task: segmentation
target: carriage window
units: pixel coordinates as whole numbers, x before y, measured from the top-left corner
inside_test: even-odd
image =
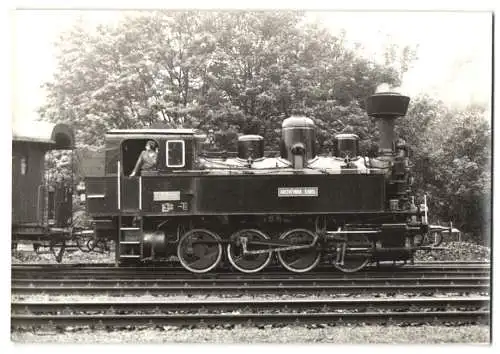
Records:
[[[166,151],[167,167],[184,167],[185,163],[185,146],[183,140],[173,140],[171,141],[167,141],[167,147]]]
[[[27,163],[27,158],[26,156],[22,156],[20,159],[20,171],[21,175],[26,175],[27,170],[27,166],[28,162]]]

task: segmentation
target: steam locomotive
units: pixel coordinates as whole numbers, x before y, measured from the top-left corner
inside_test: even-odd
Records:
[[[394,125],[397,118],[406,115],[410,98],[396,93],[377,93],[367,99],[366,109],[369,116],[376,118],[380,137],[377,157],[359,156],[359,137],[353,134],[336,134],[333,156],[319,156],[315,149],[316,132],[313,120],[303,116],[291,116],[282,122],[280,156],[268,157],[264,150],[264,139],[258,135],[243,135],[238,138],[237,157],[209,156],[200,150],[206,137],[191,129],[149,129],[111,130],[106,135],[105,176],[86,177],[86,205],[94,225],[95,238],[115,240],[116,246],[116,264],[177,259],[184,268],[193,273],[206,273],[225,263],[242,273],[254,273],[262,270],[274,260],[291,272],[300,273],[311,271],[320,263],[327,263],[344,272],[356,272],[372,262],[391,261],[411,261],[416,251],[433,249],[428,236],[430,231],[425,198],[418,203],[411,191],[411,178],[408,151],[403,142],[395,139]],[[159,148],[157,169],[130,176],[136,161],[146,143],[154,140]]]

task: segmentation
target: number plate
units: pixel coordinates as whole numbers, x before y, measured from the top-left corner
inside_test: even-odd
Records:
[[[317,197],[318,195],[318,187],[282,187],[278,188],[278,197]]]
[[[162,213],[179,212],[185,212],[189,211],[189,206],[188,202],[180,201],[182,202],[176,202],[162,203],[161,205],[161,209]]]
[[[154,191],[153,194],[153,200],[156,201],[179,201],[180,199],[180,191]]]

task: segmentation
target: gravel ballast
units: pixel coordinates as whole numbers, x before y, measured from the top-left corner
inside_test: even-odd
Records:
[[[193,329],[181,329],[174,327],[166,327],[154,329],[137,329],[113,331],[82,329],[83,330],[67,329],[63,334],[52,330],[42,331],[16,331],[11,333],[11,340],[18,343],[100,343],[104,344],[143,343],[213,343],[217,344],[236,343],[321,343],[354,344],[382,343],[393,344],[480,343],[489,344],[491,327],[482,325],[454,326],[433,326],[429,325],[404,327],[400,326],[327,326],[319,325],[318,328],[309,328],[302,326],[289,326],[281,328],[267,326],[263,329],[237,326],[231,330],[199,328]],[[418,252],[415,261],[490,261],[490,249],[486,247],[464,242],[451,242],[440,245],[446,250],[427,252]],[[65,253],[62,264],[91,263],[109,263],[114,261],[114,252],[104,253],[87,253],[77,251]],[[12,252],[12,264],[26,263],[41,264],[56,264],[53,254],[37,254],[25,246],[21,250]],[[123,297],[124,301],[167,301],[188,299],[192,300],[221,299],[221,296],[180,296],[163,296]],[[13,295],[12,300],[20,300],[50,302],[63,301],[64,296],[34,295]],[[76,301],[115,301],[119,298],[108,296],[82,296],[71,297]],[[263,299],[270,297],[264,296],[260,297],[245,295],[235,296],[242,300]],[[399,294],[395,297],[412,297],[412,294]],[[297,296],[285,296],[282,298],[297,298]],[[375,297],[387,297],[382,294]],[[322,295],[315,298],[324,298]]]
[[[285,294],[281,295],[271,294],[251,294],[253,295],[244,294],[223,296],[219,295],[150,295],[130,296],[88,295],[71,295],[70,298],[72,302],[88,302],[92,303],[111,302],[126,302],[135,301],[142,302],[183,301],[192,302],[197,301],[234,300],[238,301],[267,300],[271,299],[280,300],[307,300],[311,299],[318,300],[345,299],[364,299],[369,298],[388,299],[437,298],[447,298],[457,296],[464,296],[458,293],[437,293],[430,296],[420,296],[413,293],[403,294],[395,294],[375,293],[371,295],[367,294],[359,295],[360,294],[323,295],[309,295]],[[18,295],[16,294],[11,296],[11,301],[52,302],[50,303],[68,302],[68,295],[49,295],[45,294],[29,295]],[[477,293],[469,293],[466,295],[472,297],[481,296],[485,296],[485,294]]]
[[[117,344],[128,343],[211,343],[219,344],[234,343],[317,343],[360,344],[375,343],[398,344],[477,343],[489,343],[490,330],[489,326],[464,326],[454,327],[425,325],[412,327],[387,326],[345,326],[308,329],[303,327],[265,328],[265,329],[237,327],[231,330],[221,329],[177,329],[169,327],[162,329],[150,329],[127,331],[98,331],[82,330],[62,333],[24,332],[14,332],[11,336],[11,341],[23,343],[113,343]]]
[[[485,246],[479,245],[474,243],[462,242],[443,242],[439,247],[444,249],[433,251],[417,251],[415,257],[415,262],[436,261],[477,261],[486,262],[490,261],[490,248]]]

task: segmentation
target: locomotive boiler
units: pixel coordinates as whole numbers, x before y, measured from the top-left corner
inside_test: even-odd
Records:
[[[277,262],[290,271],[300,273],[310,271],[322,262],[345,272],[358,271],[371,262],[390,261],[411,261],[417,249],[433,249],[426,241],[429,230],[426,201],[412,196],[409,158],[406,146],[395,137],[394,126],[396,119],[406,114],[410,98],[394,93],[379,93],[369,97],[366,106],[367,114],[376,119],[380,137],[377,157],[362,156],[359,150],[359,138],[354,134],[337,134],[332,156],[319,156],[316,150],[316,131],[313,119],[301,116],[292,116],[283,120],[279,156],[267,156],[264,150],[264,139],[258,135],[239,136],[236,156],[208,156],[200,150],[204,137],[192,129],[154,129],[110,130],[106,136],[105,177],[86,177],[87,208],[95,226],[95,237],[115,240],[116,246],[116,264],[177,259],[184,268],[193,273],[204,273],[226,265],[247,274],[261,271],[272,262]],[[129,177],[135,162],[146,142],[154,140],[159,148],[157,169]]]

